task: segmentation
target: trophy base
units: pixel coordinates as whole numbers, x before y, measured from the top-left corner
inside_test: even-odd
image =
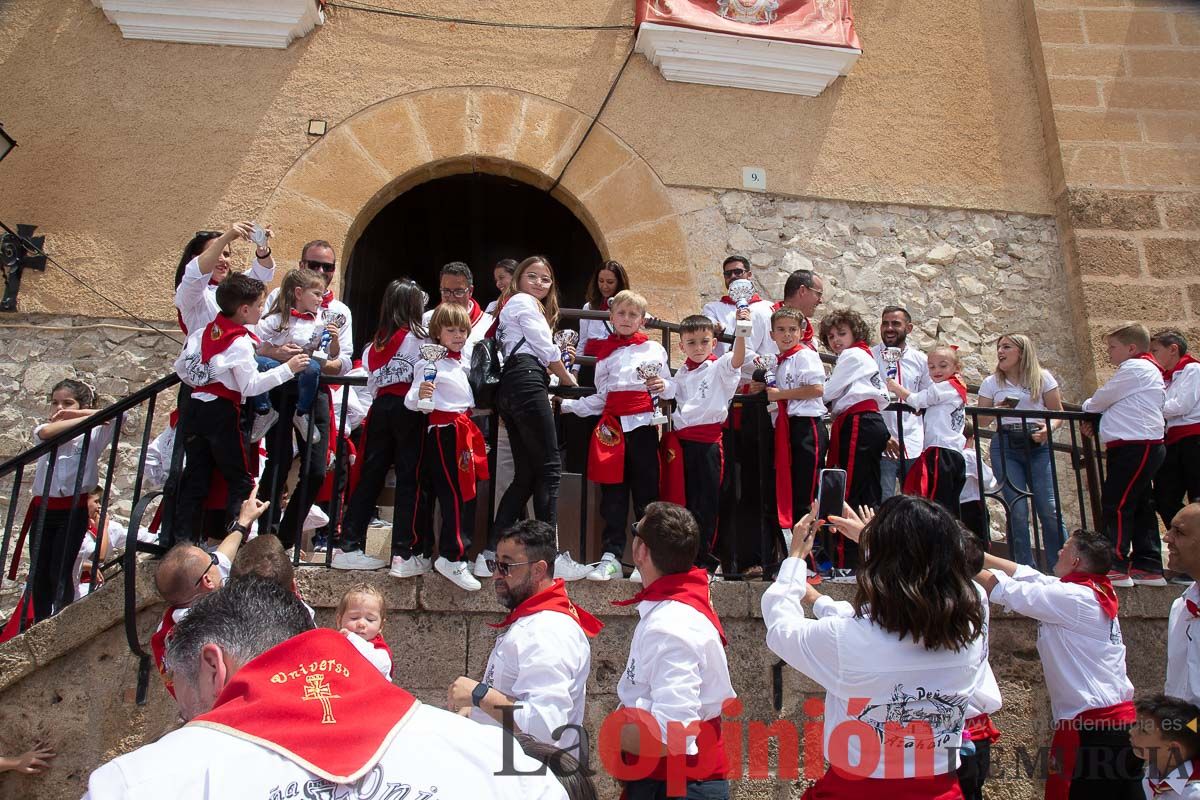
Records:
[[[654,425],[665,425],[668,423],[668,419],[665,415],[661,414],[656,414],[652,417],[651,424]]]
[[[317,350],[312,354],[311,358],[323,362],[327,362],[329,359],[329,355],[323,350]]]
[[[423,398],[418,401],[418,410],[423,411],[431,411],[435,410],[435,404],[432,398],[426,399]]]
[[[744,320],[738,320],[736,324],[734,334],[736,338],[746,338],[750,336],[753,328],[752,322]]]

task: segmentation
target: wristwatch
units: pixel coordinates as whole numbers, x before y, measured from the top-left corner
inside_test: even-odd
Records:
[[[490,687],[487,683],[480,682],[473,690],[471,694],[472,706],[479,707],[490,689]]]
[[[235,519],[227,528],[227,533],[241,532],[245,537],[248,536],[250,532],[249,528],[243,525]]]

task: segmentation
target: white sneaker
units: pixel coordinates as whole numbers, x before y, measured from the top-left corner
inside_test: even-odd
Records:
[[[301,439],[307,441],[311,445],[317,444],[321,441],[320,430],[314,426],[311,441],[307,439],[309,428],[309,415],[297,413],[293,419],[293,423],[299,433]]]
[[[594,570],[595,564],[581,564],[575,561],[569,553],[564,551],[558,554],[554,563],[554,577],[563,579],[565,581],[576,581],[587,577]]]
[[[260,441],[269,431],[278,419],[280,414],[272,407],[264,414],[257,414],[252,424],[251,435],[250,441],[255,442]]]
[[[489,578],[494,575],[487,565],[487,560],[496,560],[495,552],[490,550],[484,550],[479,553],[474,563],[473,570],[474,577],[483,578]]]
[[[600,581],[607,581],[613,578],[622,578],[623,572],[620,564],[617,560],[611,553],[606,553],[598,564],[586,576],[587,580]]]
[[[641,577],[640,572],[636,567],[634,569],[629,577],[629,580],[634,583],[640,584],[643,582]]]
[[[393,557],[389,573],[392,577],[401,578],[415,577],[432,571],[432,563],[430,559],[415,555],[405,559],[399,556]]]
[[[330,565],[335,569],[344,570],[378,570],[388,565],[386,561],[366,555],[363,551],[335,552]]]
[[[481,587],[481,583],[470,574],[470,568],[465,561],[450,562],[445,557],[439,557],[434,563],[434,568],[442,575],[459,587],[467,591],[478,591]]]

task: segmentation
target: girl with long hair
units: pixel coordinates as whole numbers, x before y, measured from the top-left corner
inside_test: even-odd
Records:
[[[610,310],[610,301],[619,293],[631,288],[626,270],[620,262],[609,260],[597,267],[589,281],[586,293],[586,300],[581,310],[604,311]],[[596,320],[580,319],[579,324],[580,335],[577,349],[580,354],[585,353],[588,341],[605,339],[614,332],[610,320]]]
[[[994,418],[999,423],[990,450],[990,460],[997,480],[1000,484],[1007,508],[1009,542],[1013,560],[1026,566],[1037,567],[1031,544],[1028,496],[1032,496],[1041,534],[1046,571],[1052,570],[1058,553],[1066,539],[1066,529],[1057,505],[1052,466],[1052,434],[1063,422],[999,416],[979,416],[977,424],[981,427],[989,426]],[[1022,333],[1007,333],[997,340],[997,366],[995,372],[984,379],[978,391],[978,406],[1033,411],[1063,411],[1060,387],[1054,376],[1039,363],[1034,342]]]

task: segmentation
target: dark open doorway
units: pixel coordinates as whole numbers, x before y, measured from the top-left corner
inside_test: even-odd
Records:
[[[388,282],[400,277],[414,278],[429,294],[432,304],[438,303],[438,270],[449,261],[465,261],[475,273],[475,298],[484,306],[497,296],[491,269],[502,258],[521,259],[534,253],[546,255],[555,267],[562,306],[579,307],[583,304],[587,280],[603,259],[589,232],[573,213],[546,192],[512,179],[478,172],[437,179],[410,189],[386,206],[370,222],[354,246],[347,268],[344,300],[353,310],[355,342],[366,343],[374,333],[378,321],[379,301]]]

